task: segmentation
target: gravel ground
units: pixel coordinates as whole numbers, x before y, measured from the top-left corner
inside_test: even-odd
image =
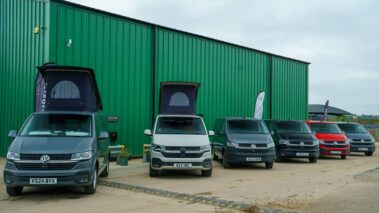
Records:
[[[200,172],[168,172],[157,178],[149,178],[148,173],[148,164],[144,163],[140,159],[132,160],[127,167],[118,166],[112,163],[110,176],[101,180],[107,181],[142,186],[155,189],[201,196],[204,197],[234,201],[264,208],[273,208],[294,211],[311,212],[375,212],[379,207],[379,194],[375,193],[379,190],[379,170],[375,170],[379,165],[379,153],[375,153],[373,157],[368,157],[358,154],[351,156],[346,160],[335,158],[322,158],[315,164],[311,164],[306,160],[291,160],[286,162],[274,164],[274,168],[270,170],[265,169],[263,165],[243,165],[230,169],[223,169],[219,162],[213,162],[214,168],[212,177],[208,178],[201,177]],[[168,212],[229,212],[234,210],[175,199],[103,186],[99,186],[97,193],[93,195],[84,195],[77,189],[50,188],[46,189],[36,188],[27,188],[21,197],[10,198],[6,195],[5,190],[0,190],[0,206],[4,212],[17,210],[17,212],[61,212],[69,210],[73,212],[103,212],[107,211],[116,212],[126,211],[141,212],[153,212],[157,210]],[[0,187],[4,189],[4,184],[0,180]],[[4,165],[4,160],[0,159],[0,165]]]

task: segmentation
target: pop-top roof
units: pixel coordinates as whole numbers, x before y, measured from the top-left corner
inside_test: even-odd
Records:
[[[187,82],[162,82],[160,86],[160,107],[159,114],[195,114],[196,106],[195,107],[199,83]]]
[[[92,69],[88,68],[68,66],[60,66],[52,64],[48,64],[38,68],[38,73],[35,88],[35,112],[44,111],[86,111],[95,112],[102,109],[102,104],[94,72]]]

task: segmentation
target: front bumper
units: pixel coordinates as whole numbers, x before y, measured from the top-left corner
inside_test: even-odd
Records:
[[[324,147],[320,147],[320,155],[333,155],[342,156],[346,156],[350,155],[350,147],[346,148],[332,148]]]
[[[375,143],[369,144],[355,144],[351,143],[350,146],[350,152],[375,152],[376,148]]]
[[[170,158],[163,156],[162,152],[157,152],[153,150],[149,153],[151,153],[151,167],[156,170],[195,170],[199,169],[200,170],[208,170],[212,168],[211,151],[205,152],[199,157],[193,158]],[[189,169],[188,167],[182,168],[174,167],[175,162],[176,163],[191,163],[191,167]]]
[[[284,149],[279,149],[278,152],[278,156],[280,156],[282,158],[318,158],[320,154],[320,150],[317,148],[306,149],[298,148],[288,148]]]
[[[251,149],[244,149],[244,150],[231,147],[226,147],[225,151],[224,152],[224,158],[225,158],[227,162],[234,163],[245,163],[243,162],[250,163],[266,163],[266,162],[270,163],[274,162],[276,158],[275,149],[276,148],[265,149],[261,149],[258,151],[254,151]],[[250,159],[252,160],[247,160]]]
[[[24,186],[71,186],[78,187],[90,185],[92,181],[93,164],[91,160],[86,161],[78,162],[72,169],[66,170],[19,170],[13,162],[7,161],[5,168],[3,173],[5,185],[9,187]],[[57,184],[30,184],[30,178],[57,178]]]

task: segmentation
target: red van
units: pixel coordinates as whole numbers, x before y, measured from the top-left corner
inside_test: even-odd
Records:
[[[323,155],[337,155],[341,156],[341,159],[345,159],[350,153],[350,146],[349,139],[345,135],[340,129],[336,123],[323,121],[306,121],[310,127],[314,132],[316,137],[319,141],[320,152],[320,156]]]

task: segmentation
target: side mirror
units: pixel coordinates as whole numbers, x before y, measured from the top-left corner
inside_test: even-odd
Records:
[[[214,131],[210,130],[208,134],[210,136],[214,136],[215,135]]]
[[[15,130],[10,130],[9,134],[8,135],[9,138],[13,139],[17,137],[17,131]]]
[[[271,130],[270,133],[272,135],[274,135],[275,134],[273,130]]]
[[[217,133],[219,135],[224,135],[224,132],[222,130],[218,130]]]
[[[108,132],[103,131],[101,132],[100,133],[98,137],[99,140],[104,140],[109,138],[109,136]]]
[[[148,136],[152,136],[152,131],[150,129],[146,129],[145,131],[144,129],[144,135]]]

